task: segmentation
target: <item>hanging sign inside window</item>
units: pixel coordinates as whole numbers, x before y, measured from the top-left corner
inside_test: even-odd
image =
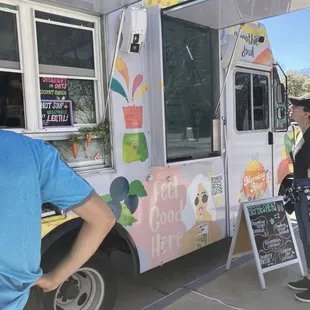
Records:
[[[52,127],[73,126],[72,109],[72,100],[68,100],[68,89],[67,79],[65,78],[41,77],[40,80],[41,104],[42,118],[42,122],[44,127]]]
[[[71,126],[73,125],[72,118],[72,101],[70,100],[41,100],[42,122],[44,127],[49,126]]]

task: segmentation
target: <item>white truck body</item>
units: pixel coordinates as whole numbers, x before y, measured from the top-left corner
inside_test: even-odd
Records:
[[[224,0],[195,0],[95,1],[59,0],[42,3],[25,0],[0,0],[0,12],[16,25],[16,33],[12,35],[12,46],[20,52],[15,62],[0,59],[0,71],[3,76],[8,72],[22,76],[25,112],[20,113],[21,105],[14,110],[15,120],[22,115],[26,123],[19,129],[11,129],[34,138],[40,138],[57,143],[64,160],[90,183],[112,209],[118,222],[99,249],[108,254],[116,249],[132,254],[136,273],[142,273],[232,235],[240,202],[277,196],[282,187],[288,185],[293,171],[289,156],[296,133],[288,124],[286,95],[279,90],[280,82],[266,28],[257,20],[310,7],[308,0],[258,0],[246,1]],[[72,241],[82,223],[73,212],[65,216],[56,214],[52,208],[42,213],[42,251],[43,265],[49,266],[49,255],[58,255],[60,243]],[[90,143],[80,145],[76,151],[68,147],[68,142],[79,129],[100,123],[107,114],[110,122],[112,150],[104,152],[96,136]],[[53,100],[62,107],[65,102],[71,109],[71,125],[44,127],[42,117]],[[85,46],[67,51],[66,43],[57,27],[64,27],[63,34],[72,39],[77,32],[81,35],[73,45],[86,40]],[[63,43],[63,60],[53,44],[49,47],[55,51],[43,50],[50,41],[49,34]],[[67,97],[67,87],[72,87],[71,92],[78,92],[83,88],[82,95]],[[53,116],[45,118],[45,124],[66,119]],[[83,65],[74,64],[76,49]],[[92,53],[92,63],[87,62],[88,53]],[[73,58],[72,68],[65,62]],[[53,53],[61,57],[53,60]]]

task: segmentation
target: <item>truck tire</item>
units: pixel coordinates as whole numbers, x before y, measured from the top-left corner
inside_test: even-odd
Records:
[[[116,301],[117,291],[116,273],[108,257],[103,252],[97,252],[86,264],[75,273],[65,282],[52,292],[44,293],[44,304],[46,310],[112,310]],[[48,259],[46,263],[48,264]]]

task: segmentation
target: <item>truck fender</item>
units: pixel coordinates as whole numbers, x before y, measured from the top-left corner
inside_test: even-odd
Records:
[[[73,218],[73,219],[63,223],[55,228],[51,231],[42,239],[41,250],[41,256],[62,237],[71,232],[77,230],[82,226],[83,222],[82,218]],[[118,223],[117,222],[110,232],[107,237],[112,234],[112,235],[116,235],[122,239],[128,246],[130,250],[133,259],[134,269],[136,275],[140,273],[140,264],[138,251],[135,243],[133,239],[127,230],[123,226]]]

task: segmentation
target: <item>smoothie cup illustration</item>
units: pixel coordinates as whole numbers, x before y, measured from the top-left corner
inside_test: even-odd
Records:
[[[143,107],[141,106],[126,106],[128,107],[123,107],[123,112],[125,121],[126,129],[138,129],[142,128],[143,124]]]
[[[144,133],[126,133],[123,138],[122,157],[122,158],[125,163],[129,163],[137,161],[139,161],[143,162],[148,159],[148,154],[147,141]]]

